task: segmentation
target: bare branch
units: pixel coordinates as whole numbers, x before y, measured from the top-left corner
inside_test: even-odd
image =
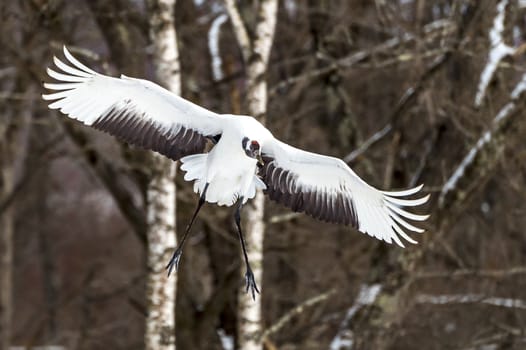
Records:
[[[526,274],[526,267],[520,266],[506,269],[484,269],[480,270],[470,269],[464,269],[451,271],[437,272],[426,272],[418,273],[415,277],[419,279],[432,278],[445,278],[468,277],[495,278],[500,278],[511,277],[517,275]]]
[[[373,48],[352,53],[348,56],[344,57],[333,62],[327,66],[316,70],[311,70],[303,74],[283,80],[269,89],[269,93],[272,95],[278,91],[291,85],[307,80],[313,79],[329,73],[338,69],[348,69],[376,54],[387,51],[391,51],[400,45],[408,43],[416,39],[413,34],[407,33],[399,37],[395,37],[387,40],[381,44]],[[437,35],[447,35],[454,32],[455,26],[451,21],[441,19],[424,26],[424,33],[428,35],[423,38],[423,42],[434,40]]]
[[[287,213],[282,215],[277,215],[270,217],[269,222],[272,224],[289,221],[297,218],[303,215],[301,214],[303,213],[292,212],[291,213]]]
[[[0,91],[0,99],[8,100],[23,101],[33,101],[40,100],[40,95],[29,95],[25,93],[10,92]]]
[[[81,152],[87,164],[94,172],[108,191],[113,196],[120,211],[133,228],[139,239],[146,244],[146,218],[143,210],[135,205],[131,193],[120,183],[118,175],[113,164],[91,147],[88,146],[89,142],[87,136],[79,128],[74,128],[72,124],[64,118],[59,119],[64,127],[66,133]]]
[[[508,0],[503,0],[498,3],[496,8],[497,12],[494,22],[489,34],[490,38],[490,49],[487,62],[481,74],[477,92],[474,103],[475,107],[479,107],[481,104],[489,84],[500,62],[507,56],[512,55],[516,50],[504,43],[503,34],[505,17]]]
[[[416,296],[415,301],[416,303],[441,305],[456,304],[471,304],[480,303],[507,308],[520,309],[526,309],[526,300],[509,298],[495,297],[491,297],[481,294],[444,294],[438,295],[422,294]]]
[[[54,137],[49,141],[37,150],[32,152],[32,154],[37,160],[32,167],[31,171],[25,171],[15,184],[11,191],[0,199],[0,215],[8,208],[12,205],[16,198],[31,182],[42,168],[48,165],[51,157],[51,152],[56,145],[64,139],[64,134],[61,133]]]
[[[343,346],[348,345],[346,346],[352,345],[352,334],[348,330],[348,325],[351,320],[362,307],[373,304],[383,287],[379,284],[373,284],[371,285],[362,285],[359,293],[353,305],[348,310],[340,325],[338,332],[331,342],[330,345],[330,350],[339,350]]]
[[[350,163],[365,152],[374,144],[390,133],[393,129],[393,123],[395,123],[398,116],[403,112],[410,102],[415,100],[418,95],[426,85],[426,84],[445,63],[450,56],[449,54],[445,54],[437,58],[421,76],[417,83],[406,90],[398,102],[390,117],[390,122],[366,141],[358,148],[343,158],[345,162]]]
[[[233,27],[234,33],[242,53],[243,59],[247,64],[251,53],[251,43],[249,38],[248,33],[239,12],[235,0],[225,0],[225,5]]]
[[[526,91],[526,72],[520,81],[516,86],[512,92],[510,102],[503,106],[495,117],[491,126],[490,129],[486,130],[467,154],[462,160],[455,170],[443,186],[439,198],[439,205],[442,209],[445,203],[446,197],[449,193],[456,189],[460,180],[464,178],[469,168],[472,168],[479,153],[494,144],[495,134],[499,134],[502,130],[503,124],[508,121],[509,118],[517,112],[517,101],[523,92]]]
[[[306,300],[289,311],[281,317],[272,325],[265,330],[261,335],[261,339],[264,340],[281,329],[294,317],[303,313],[306,309],[324,301],[336,293],[336,289],[332,289],[319,295],[313,297]]]
[[[343,158],[346,163],[350,163],[367,151],[371,146],[383,138],[392,131],[392,125],[393,124],[389,123],[380,130],[375,133],[368,139],[364,142],[356,149]]]
[[[68,44],[67,49],[72,53],[77,55],[86,57],[94,61],[99,61],[103,58],[98,53],[92,50],[86,48]],[[62,42],[52,41],[50,45],[54,49],[59,51],[63,49],[63,47],[64,43]]]

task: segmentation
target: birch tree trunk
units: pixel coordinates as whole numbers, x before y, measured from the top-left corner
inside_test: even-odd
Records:
[[[254,40],[248,48],[247,31],[240,19],[239,13],[233,0],[226,0],[227,7],[235,33],[247,64],[248,95],[247,93],[248,112],[264,124],[267,108],[267,81],[265,77],[277,19],[277,0],[262,0],[259,6]],[[257,195],[249,204],[245,210],[246,241],[249,259],[256,281],[262,291],[263,269],[263,248],[265,225],[263,220],[264,212],[264,194],[259,190]],[[237,327],[239,348],[245,350],[259,350],[262,346],[260,336],[262,332],[261,298],[257,298],[255,302],[247,292],[241,288],[238,296]]]
[[[148,251],[147,256],[148,275],[147,284],[147,313],[145,337],[145,349],[161,349],[168,350],[175,349],[175,325],[176,273],[168,279],[165,267],[176,246],[176,188],[175,183],[176,163],[156,153],[152,155],[151,177],[147,192]],[[181,89],[178,52],[174,18],[175,0],[147,0],[150,25],[150,34],[154,49],[153,53],[156,72],[157,81],[176,94],[180,94]]]

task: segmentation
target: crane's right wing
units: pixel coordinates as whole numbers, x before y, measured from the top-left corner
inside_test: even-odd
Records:
[[[424,221],[429,215],[418,215],[407,211],[402,208],[422,205],[428,200],[429,195],[416,199],[406,199],[398,198],[418,193],[422,186],[396,192],[379,191],[362,180],[340,159],[309,152],[293,147],[272,137],[263,144],[262,151],[264,165],[259,173],[267,187],[266,193],[273,200],[281,203],[295,211],[302,212],[321,220],[334,223],[349,224],[362,232],[389,243],[393,241],[403,247],[402,238],[411,243],[416,243],[402,228],[415,232],[425,231],[411,224],[406,220]]]
[[[69,65],[54,57],[54,63],[63,73],[58,72],[48,68],[47,73],[58,82],[52,83],[44,83],[44,87],[54,92],[42,96],[44,100],[50,100],[49,109],[58,109],[69,117],[80,121],[84,124],[109,133],[131,144],[158,152],[176,161],[184,156],[203,152],[208,138],[215,138],[222,134],[222,123],[221,116],[184,99],[149,81],[122,76],[118,78],[106,76],[96,72],[81,63],[64,47],[64,53]]]

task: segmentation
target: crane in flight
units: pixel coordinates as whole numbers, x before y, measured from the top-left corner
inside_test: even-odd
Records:
[[[81,63],[64,46],[65,63],[54,56],[54,62],[59,71],[48,68],[47,73],[56,82],[43,84],[51,93],[42,95],[44,100],[50,101],[49,108],[59,110],[69,117],[134,145],[157,152],[175,161],[180,159],[185,181],[194,181],[193,189],[199,196],[197,207],[184,234],[167,266],[168,274],[178,267],[185,243],[197,214],[205,202],[235,207],[235,221],[246,267],[246,291],[251,291],[253,298],[259,291],[250,266],[240,220],[241,207],[261,189],[273,200],[297,212],[301,212],[323,221],[347,225],[378,239],[404,247],[402,240],[412,243],[417,243],[404,230],[420,233],[424,230],[407,221],[425,221],[429,215],[418,215],[403,209],[427,203],[429,195],[414,199],[401,198],[413,195],[421,190],[422,185],[405,190],[388,192],[378,190],[366,183],[341,159],[309,152],[296,148],[276,139],[269,130],[252,117],[214,113],[166,90],[153,82],[123,76],[117,78],[100,74]],[[215,145],[205,154],[207,142]]]

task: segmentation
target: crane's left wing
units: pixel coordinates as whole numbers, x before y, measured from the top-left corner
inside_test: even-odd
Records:
[[[302,212],[321,220],[335,223],[350,224],[362,232],[389,243],[393,241],[403,247],[400,237],[411,243],[416,243],[402,228],[415,232],[425,231],[411,224],[406,220],[424,221],[429,215],[416,215],[402,208],[417,206],[427,202],[429,195],[416,199],[406,199],[398,198],[418,193],[422,186],[396,192],[388,192],[380,191],[370,186],[357,176],[342,160],[301,150],[272,138],[263,143],[262,152],[264,164],[259,173],[267,187],[266,193],[272,200],[281,203],[295,211]]]
[[[51,101],[48,108],[58,109],[69,117],[78,120],[84,124],[111,134],[131,144],[158,152],[175,161],[185,156],[203,152],[208,139],[217,139],[222,133],[222,116],[199,106],[173,93],[150,81],[123,76],[116,78],[97,73],[80,62],[64,47],[65,63],[55,57],[54,62],[60,72],[48,68],[47,73],[57,81],[53,83],[43,83],[45,87],[53,92],[43,95],[43,99]]]

